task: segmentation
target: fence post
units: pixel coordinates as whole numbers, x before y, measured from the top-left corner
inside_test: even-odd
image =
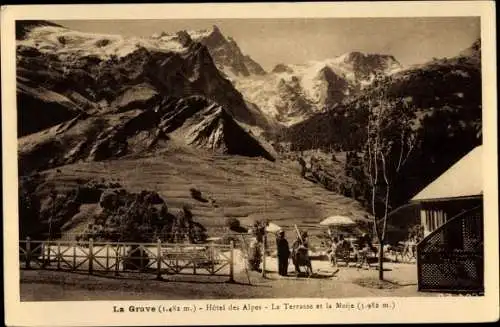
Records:
[[[176,243],[175,265],[175,272],[178,274],[180,272],[179,263],[179,256],[182,251],[182,248],[177,244]]]
[[[193,274],[196,275],[197,273],[196,268],[198,260],[198,253],[197,251],[193,254],[192,255],[193,270]]]
[[[40,268],[44,269],[46,266],[45,249],[46,245],[44,241],[42,241],[42,243],[40,247],[42,255],[42,267]]]
[[[76,259],[77,255],[76,252],[78,244],[77,242],[72,242],[73,250],[73,261],[72,259],[73,263],[72,270],[76,270]]]
[[[89,259],[88,268],[89,274],[92,274],[93,272],[93,240],[91,237],[89,240],[89,246],[88,261]]]
[[[418,245],[417,247],[417,257],[416,261],[417,271],[417,291],[421,291],[422,289],[422,279],[421,275],[422,267],[421,253],[422,252],[418,250]]]
[[[162,278],[161,271],[161,265],[162,261],[161,256],[161,241],[159,237],[157,240],[157,277],[155,277],[159,280],[163,279]]]
[[[229,265],[230,263],[229,270],[229,281],[230,283],[234,283],[234,242],[232,239],[230,242],[230,260]]]
[[[47,240],[47,259],[46,257],[47,261],[47,263],[50,267],[51,263],[51,250],[50,237],[49,235],[49,240]]]
[[[58,240],[57,245],[57,270],[60,270],[61,268],[61,254],[60,247],[60,243]]]
[[[26,237],[26,250],[25,263],[25,267],[26,269],[30,269],[31,267],[30,260],[31,262],[31,247],[30,236]]]
[[[105,269],[107,273],[109,269],[109,243],[107,243],[105,244],[106,250],[106,262]]]
[[[140,267],[139,271],[143,272],[145,270],[145,266],[144,253],[144,247],[143,245],[139,245],[139,257],[140,255],[139,262]]]
[[[211,242],[209,255],[210,261],[210,265],[211,269],[210,274],[213,275],[215,274],[215,253],[214,244],[212,243]]]
[[[118,276],[119,274],[119,268],[120,258],[119,253],[120,249],[120,245],[119,244],[116,246],[115,253],[115,276]]]
[[[265,235],[263,236],[262,253],[262,277],[265,278],[266,276],[266,251],[267,235]]]

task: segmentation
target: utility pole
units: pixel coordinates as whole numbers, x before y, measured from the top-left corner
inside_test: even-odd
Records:
[[[262,263],[262,277],[265,278],[266,278],[266,254],[267,248],[266,250],[267,237],[267,233],[268,232],[264,231],[262,249],[262,258],[263,256]]]

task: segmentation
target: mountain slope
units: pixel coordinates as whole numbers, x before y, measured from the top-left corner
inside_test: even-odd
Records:
[[[17,42],[17,64],[18,86],[21,95],[18,100],[18,112],[29,112],[30,115],[46,111],[50,112],[49,116],[54,116],[53,121],[33,121],[28,124],[20,124],[19,135],[22,136],[75,117],[80,109],[91,114],[116,110],[112,105],[130,88],[147,84],[149,92],[178,97],[197,95],[204,96],[226,108],[234,118],[249,125],[263,127],[267,126],[267,119],[255,108],[249,108],[241,95],[216,67],[206,46],[192,40],[188,34],[180,32],[174,35],[165,35],[160,38],[123,37],[118,35],[102,35],[77,32],[52,24],[24,24],[21,20],[17,26],[20,36]],[[50,91],[53,99],[47,104],[46,97],[40,95],[44,89]],[[65,104],[69,104],[75,110],[69,110]],[[25,91],[35,89],[40,91]]]
[[[360,152],[365,144],[368,106],[371,100],[376,99],[375,94],[385,93],[388,101],[404,100],[409,107],[413,108],[416,143],[415,148],[411,156],[394,187],[398,192],[394,194],[394,205],[402,204],[423,187],[446,170],[456,161],[481,142],[482,110],[481,86],[480,43],[478,40],[471,48],[465,50],[455,57],[436,60],[394,73],[381,84],[367,87],[363,93],[347,102],[326,112],[317,114],[302,122],[284,130],[280,140],[290,142],[293,150],[304,150],[318,148],[326,150],[334,149]]]
[[[153,110],[132,109],[122,112],[103,113],[99,115],[78,117],[45,130],[19,138],[18,144],[20,172],[23,174],[69,164],[82,160],[87,161],[96,161],[154,152],[167,146],[170,141],[223,154],[250,156],[258,156],[271,160],[276,160],[271,149],[238,124],[226,109],[200,96],[193,96],[179,99],[171,97],[162,99]]]

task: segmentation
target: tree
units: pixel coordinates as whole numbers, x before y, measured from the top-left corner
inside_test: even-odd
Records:
[[[297,160],[301,167],[301,177],[305,178],[304,177],[306,176],[307,168],[306,168],[307,166],[305,161],[301,155]]]
[[[414,110],[405,99],[388,96],[392,77],[377,77],[374,83],[375,88],[368,102],[367,138],[365,146],[364,167],[369,182],[371,197],[370,205],[372,214],[374,233],[380,246],[379,253],[379,279],[383,280],[383,248],[386,235],[388,214],[390,206],[391,187],[395,178],[400,172],[410,156],[415,146],[415,134],[413,128]]]
[[[35,192],[37,185],[34,181],[34,178],[26,177],[19,180],[19,189],[18,193],[19,199],[19,238],[23,239],[27,237],[36,238],[40,237],[39,234],[43,227],[39,218],[41,207],[39,199],[35,196]]]
[[[229,230],[238,233],[247,233],[247,229],[241,225],[240,221],[236,218],[233,217],[227,218],[225,222],[227,228],[228,226]]]
[[[257,240],[257,242],[262,242],[264,241],[264,237],[266,233],[266,227],[267,227],[269,223],[267,219],[263,220],[257,220],[254,222],[253,229],[253,233]]]

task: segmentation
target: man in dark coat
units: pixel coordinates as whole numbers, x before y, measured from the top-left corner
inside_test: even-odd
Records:
[[[289,245],[288,242],[285,237],[285,233],[282,229],[278,232],[277,241],[277,251],[278,265],[278,269],[279,275],[284,276],[286,276],[288,271],[288,265],[290,253]]]

